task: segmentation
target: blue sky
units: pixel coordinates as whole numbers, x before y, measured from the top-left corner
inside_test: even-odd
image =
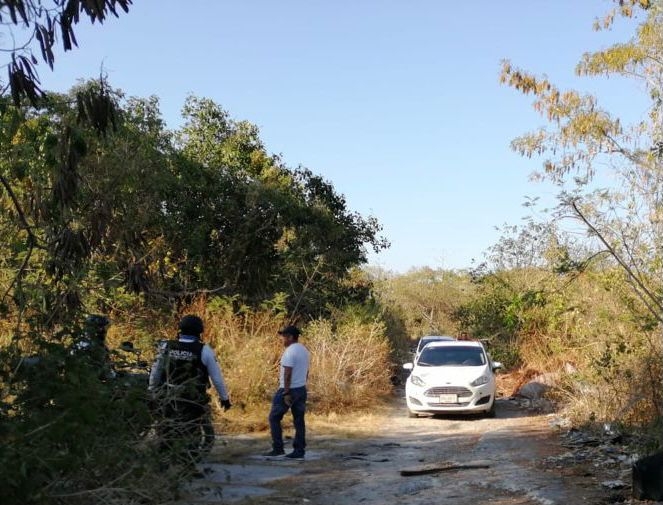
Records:
[[[629,101],[634,90],[619,79],[603,80],[575,79],[573,69],[583,53],[629,37],[633,26],[621,21],[612,32],[592,32],[592,21],[612,7],[608,0],[528,0],[457,2],[434,0],[274,0],[213,1],[137,0],[129,13],[100,27],[81,26],[77,33],[80,48],[57,57],[54,73],[42,65],[39,73],[45,89],[66,90],[79,78],[98,76],[102,68],[112,85],[134,96],[158,95],[164,119],[171,128],[180,125],[179,111],[188,93],[211,98],[224,107],[234,119],[256,123],[269,152],[281,154],[289,166],[303,165],[331,181],[353,210],[377,217],[392,245],[388,251],[370,257],[371,264],[398,272],[421,266],[450,269],[469,268],[499,236],[495,226],[518,224],[528,211],[522,206],[526,194],[551,203],[556,192],[550,185],[529,182],[529,174],[540,166],[540,160],[525,160],[509,149],[510,140],[545,123],[531,108],[531,99],[499,84],[500,60],[508,58],[517,66],[548,77],[560,86],[597,92],[612,109],[630,107],[630,114],[641,114]]]

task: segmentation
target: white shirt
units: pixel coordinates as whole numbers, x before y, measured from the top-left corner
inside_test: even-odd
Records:
[[[309,365],[310,355],[305,346],[295,341],[286,348],[281,358],[280,379],[280,387],[285,388],[285,381],[284,377],[285,373],[284,367],[291,367],[292,369],[290,388],[295,388],[305,386],[307,378]]]

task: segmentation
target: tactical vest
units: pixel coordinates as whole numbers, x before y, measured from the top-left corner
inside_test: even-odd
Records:
[[[175,386],[177,397],[183,399],[198,402],[204,401],[207,397],[206,391],[208,383],[208,372],[201,358],[204,344],[198,341],[194,342],[168,341],[164,351],[163,384]]]

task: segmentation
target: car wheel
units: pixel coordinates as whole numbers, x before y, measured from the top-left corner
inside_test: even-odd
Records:
[[[417,418],[419,417],[417,413],[412,411],[408,409],[408,418]]]
[[[488,418],[494,418],[496,415],[496,402],[494,399],[490,409],[487,412],[486,410],[485,416]]]

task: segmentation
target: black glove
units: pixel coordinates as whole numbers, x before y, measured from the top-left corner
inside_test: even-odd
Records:
[[[229,399],[227,400],[221,400],[221,405],[223,406],[223,410],[226,411],[230,409],[232,405],[231,404],[230,400]]]

